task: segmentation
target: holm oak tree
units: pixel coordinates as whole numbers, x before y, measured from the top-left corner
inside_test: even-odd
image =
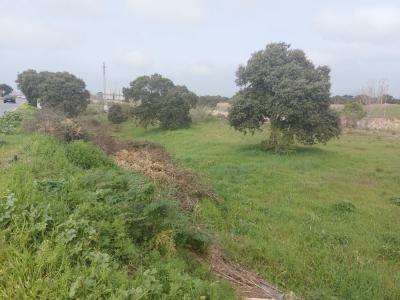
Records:
[[[290,49],[290,45],[283,43],[271,43],[263,50],[254,53],[245,65],[239,67],[236,74],[237,78],[236,83],[241,89],[235,97],[229,116],[230,123],[235,129],[244,133],[251,132],[262,129],[265,123],[270,123],[270,138],[263,144],[267,149],[271,149],[277,152],[284,151],[294,143],[298,142],[307,145],[319,143],[325,143],[333,137],[338,137],[340,133],[340,121],[338,115],[329,107],[330,87],[330,70],[327,66],[315,67],[302,50]]]

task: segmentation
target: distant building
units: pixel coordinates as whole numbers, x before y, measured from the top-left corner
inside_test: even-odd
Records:
[[[110,93],[104,94],[103,92],[99,92],[95,94],[97,95],[92,95],[91,100],[91,102],[95,103],[99,103],[105,100],[107,101],[105,102],[113,102],[117,103],[125,101],[125,99],[122,93]]]

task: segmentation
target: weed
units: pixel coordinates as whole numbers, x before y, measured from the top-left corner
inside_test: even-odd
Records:
[[[16,200],[15,195],[11,193],[6,198],[6,202],[1,206],[0,223],[4,228],[11,220],[12,214],[14,213],[15,209],[15,204]]]
[[[400,206],[400,196],[398,196],[390,198],[390,202],[394,204],[395,205]]]
[[[344,215],[345,214],[349,214],[354,213],[356,209],[355,205],[348,201],[340,201],[342,202],[337,202],[337,203],[333,205],[334,210],[339,213]]]
[[[36,186],[39,191],[50,192],[59,192],[63,189],[65,184],[65,180],[61,179],[50,179],[46,178],[44,179],[35,181]]]
[[[388,232],[383,235],[382,240],[383,238],[383,245],[381,250],[381,254],[385,257],[392,260],[396,261],[400,261],[400,234],[397,232]]]
[[[17,128],[20,124],[22,120],[22,116],[17,112],[7,112],[1,117],[0,118],[0,133],[5,134],[10,134],[15,133],[15,132]]]
[[[70,162],[84,169],[87,169],[99,167],[108,167],[112,166],[112,162],[101,152],[101,150],[94,145],[80,141],[76,141],[66,146],[66,156]]]

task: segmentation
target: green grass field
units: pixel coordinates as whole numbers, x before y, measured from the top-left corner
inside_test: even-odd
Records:
[[[230,256],[259,272],[267,279],[286,291],[292,291],[309,299],[400,299],[400,206],[395,205],[391,199],[400,196],[400,142],[398,136],[384,137],[369,135],[345,135],[325,146],[299,147],[295,153],[281,156],[261,151],[258,144],[267,135],[263,133],[252,136],[244,136],[234,131],[223,121],[212,121],[207,123],[195,124],[190,129],[171,131],[138,128],[132,122],[124,124],[118,134],[125,139],[144,139],[161,143],[172,153],[178,162],[194,170],[205,178],[223,200],[223,204],[217,204],[210,200],[204,200],[198,210],[198,221],[206,225],[218,234],[219,242]]]

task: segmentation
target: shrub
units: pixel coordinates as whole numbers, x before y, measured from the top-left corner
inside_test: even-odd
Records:
[[[184,128],[189,126],[191,122],[189,113],[191,108],[195,108],[198,97],[184,86],[177,86],[172,81],[158,74],[154,74],[150,76],[142,76],[131,82],[129,88],[124,88],[123,92],[126,99],[131,101],[136,102],[136,106],[132,109],[132,114],[141,125],[145,127],[151,125],[160,124],[163,129],[171,129]]]
[[[185,240],[185,245],[190,249],[198,253],[206,253],[211,243],[211,241],[208,235],[207,235],[203,232],[195,228],[189,228],[183,232],[183,237]]]
[[[212,112],[210,109],[210,108],[203,106],[198,106],[190,111],[190,115],[193,122],[196,123],[201,122],[205,122],[213,119]]]
[[[10,134],[14,133],[16,129],[20,124],[22,120],[22,118],[20,114],[16,112],[6,112],[3,117],[0,117],[0,133],[6,134]]]
[[[84,169],[88,169],[93,168],[105,166],[111,166],[112,162],[108,158],[98,147],[90,143],[82,141],[74,141],[66,146],[66,156],[70,162]]]
[[[356,102],[352,102],[350,103],[346,103],[341,113],[342,113],[344,124],[345,127],[354,128],[357,126],[357,122],[366,116],[366,112],[365,112],[363,107],[360,103]]]
[[[32,119],[25,123],[25,128],[29,131],[43,133],[52,135],[66,142],[71,142],[77,140],[86,139],[88,134],[83,128],[76,120],[68,118],[51,110],[47,109],[42,109],[37,111]]]
[[[108,111],[108,119],[111,123],[115,124],[119,124],[123,122],[127,121],[129,112],[124,112],[123,109],[122,105],[118,104],[112,104]]]

